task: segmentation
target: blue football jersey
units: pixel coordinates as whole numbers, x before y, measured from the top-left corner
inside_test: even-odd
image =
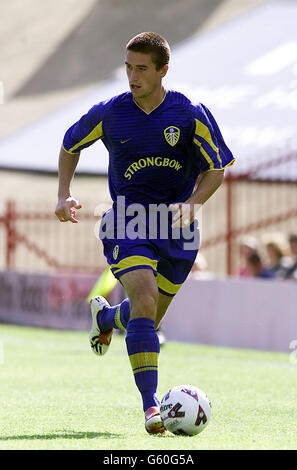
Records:
[[[70,154],[76,154],[101,138],[109,153],[109,166],[108,173],[110,193],[114,202],[118,196],[125,196],[126,204],[140,203],[146,206],[151,203],[163,203],[168,204],[185,201],[191,196],[199,173],[222,169],[234,163],[234,157],[225,143],[216,121],[207,107],[202,104],[195,105],[184,95],[175,91],[167,91],[162,102],[148,114],[134,102],[131,92],[127,92],[95,105],[78,121],[69,128],[64,136],[63,149]]]

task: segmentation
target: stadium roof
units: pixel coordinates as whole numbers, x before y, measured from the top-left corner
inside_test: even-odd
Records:
[[[237,158],[237,164],[233,171],[244,171],[261,155],[267,155],[268,161],[272,153],[285,152],[284,145],[290,142],[291,150],[296,150],[297,146],[296,112],[297,108],[297,41],[296,36],[297,6],[295,2],[279,1],[265,4],[211,32],[191,37],[173,48],[170,69],[164,85],[169,89],[174,89],[183,92],[196,102],[203,102],[211,109],[221,128],[226,141]],[[119,68],[112,78],[101,83],[86,95],[68,105],[63,107],[12,135],[2,139],[0,143],[0,167],[56,172],[58,153],[65,130],[95,103],[128,90],[124,68]],[[102,143],[97,142],[82,153],[77,172],[106,174],[108,165],[108,154]],[[284,163],[277,171],[278,176],[285,177],[292,176],[292,170]]]

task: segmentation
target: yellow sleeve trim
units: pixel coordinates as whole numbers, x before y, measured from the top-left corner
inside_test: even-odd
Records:
[[[208,154],[204,149],[202,146],[202,145],[195,137],[194,139],[194,143],[199,147],[202,154],[207,161],[209,165],[210,169],[206,171],[213,170],[214,168],[214,163],[210,156]]]
[[[74,146],[69,150],[69,153],[73,153],[75,150],[76,149],[91,141],[96,140],[102,137],[103,135],[102,124],[102,120],[88,135]]]
[[[217,146],[214,143],[212,139],[211,133],[208,127],[198,119],[195,119],[196,124],[195,133],[197,136],[201,136],[211,147],[215,152],[217,156],[218,162],[219,160],[221,167],[222,165],[222,161],[219,154],[219,150]],[[194,142],[199,146],[201,151],[202,148],[200,143],[199,143],[197,139],[194,138]],[[210,158],[208,154],[206,154],[208,157],[207,162],[208,160],[208,163]]]
[[[228,167],[233,165],[235,162],[235,158],[233,158],[230,162],[223,167],[221,168],[212,168],[207,170],[203,172],[200,173],[203,174],[204,174],[211,171],[221,171]]]
[[[79,152],[75,152],[77,153],[73,152],[72,152],[68,150],[67,151],[63,145],[62,146],[63,149],[67,154],[72,155],[78,155],[81,153]]]

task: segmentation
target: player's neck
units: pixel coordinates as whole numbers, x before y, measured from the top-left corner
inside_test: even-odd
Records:
[[[135,102],[141,109],[147,113],[149,113],[159,106],[163,101],[165,97],[166,93],[166,89],[162,86],[161,88],[156,91],[156,93],[150,95],[150,96],[143,98],[133,98]]]

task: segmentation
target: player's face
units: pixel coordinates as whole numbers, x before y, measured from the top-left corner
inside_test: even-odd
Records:
[[[125,64],[131,92],[135,98],[147,98],[155,92],[160,90],[161,86],[161,82],[167,71],[168,67],[164,65],[160,70],[156,70],[156,66],[152,60],[151,55],[138,52],[127,51]]]

